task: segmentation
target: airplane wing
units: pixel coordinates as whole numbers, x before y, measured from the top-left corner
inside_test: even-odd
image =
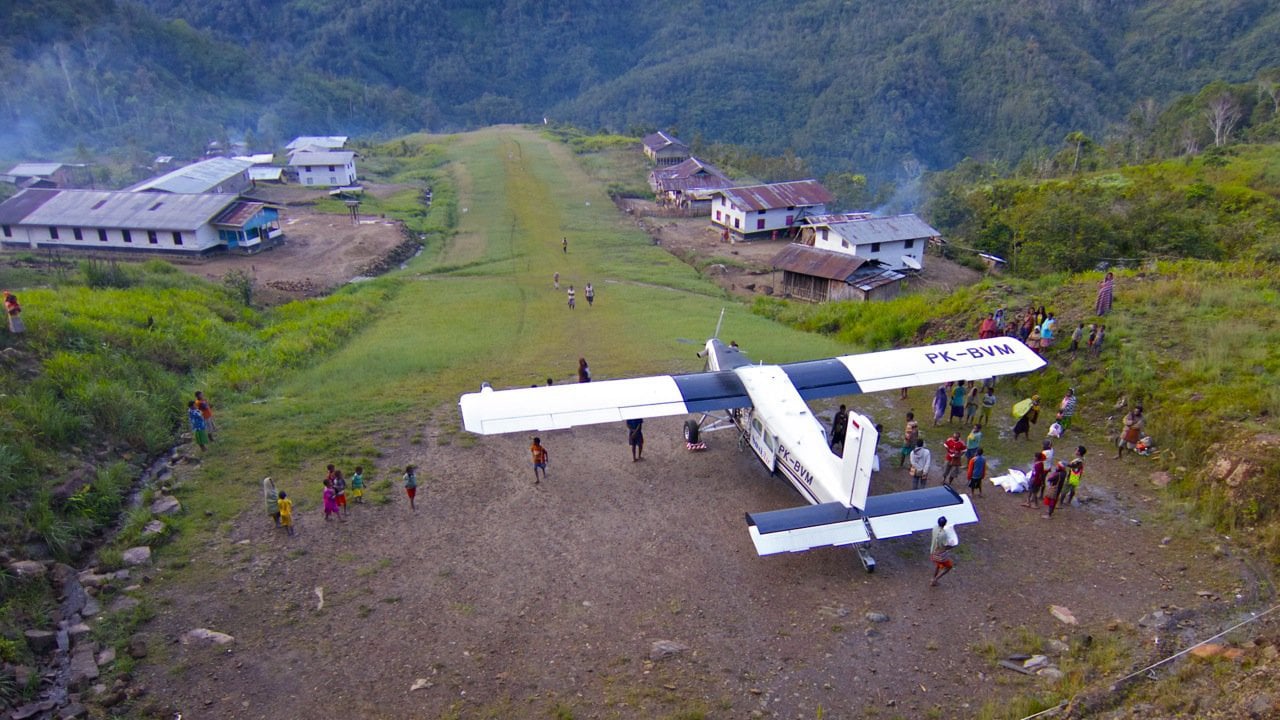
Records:
[[[659,376],[496,391],[489,389],[463,395],[460,400],[465,430],[481,434],[495,434],[521,431],[563,429],[579,425],[602,423],[748,407],[751,402],[740,379],[731,371]]]
[[[581,425],[749,407],[753,404],[738,374],[727,370],[497,391],[489,389],[463,395],[460,400],[465,430],[483,435],[522,431],[562,429]],[[878,391],[957,380],[972,380],[1039,369],[1046,362],[1015,338],[993,338],[780,365],[805,400]]]
[[[901,349],[781,365],[804,399],[808,400],[964,380],[977,380],[995,376],[1033,371],[1045,365],[1044,359],[1015,338],[1000,337],[987,339]]]

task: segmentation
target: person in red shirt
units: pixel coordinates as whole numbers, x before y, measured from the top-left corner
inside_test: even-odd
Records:
[[[960,439],[960,432],[955,432],[944,441],[945,457],[945,466],[942,481],[944,485],[951,486],[953,481],[957,478],[963,465],[963,461],[967,443]]]

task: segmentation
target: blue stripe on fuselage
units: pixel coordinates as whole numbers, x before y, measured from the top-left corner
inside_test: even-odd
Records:
[[[735,408],[750,407],[752,403],[740,379],[732,371],[721,371],[672,376],[689,412],[707,412]]]
[[[862,392],[856,380],[842,362],[835,358],[786,364],[780,366],[790,379],[802,398],[807,400],[857,394]]]

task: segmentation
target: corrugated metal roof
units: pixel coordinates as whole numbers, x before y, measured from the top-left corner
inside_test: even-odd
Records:
[[[251,155],[237,155],[232,159],[251,162],[254,165],[270,165],[274,160],[274,153],[260,153]]]
[[[651,172],[657,180],[687,178],[700,174],[712,175],[724,179],[729,179],[719,169],[694,157],[690,158],[675,165],[659,168]]]
[[[64,163],[51,163],[27,162],[25,163],[20,163],[12,167],[6,174],[15,177],[48,177],[64,166]]]
[[[852,255],[813,248],[806,245],[792,243],[783,248],[772,260],[772,264],[775,268],[800,274],[835,280],[846,281],[860,268],[867,263],[867,259]]]
[[[315,147],[333,149],[344,147],[348,139],[348,136],[299,136],[289,143],[285,148],[291,150],[300,149],[306,147]]]
[[[678,139],[668,135],[665,132],[660,131],[643,137],[643,144],[652,151],[657,152],[671,146],[676,146],[682,148],[687,148],[687,145]]]
[[[719,191],[736,207],[747,210],[762,210],[791,207],[804,207],[829,203],[834,199],[829,191],[817,181],[812,179],[799,181],[729,188]]]
[[[876,217],[846,222],[828,223],[830,229],[854,245],[859,245],[938,237],[941,234],[914,214],[907,214],[889,217]]]
[[[846,222],[867,219],[872,217],[872,214],[868,212],[847,212],[843,213],[838,213],[806,216],[800,220],[801,224],[813,226],[824,225],[829,225],[840,222]]]
[[[246,223],[267,206],[260,202],[238,201],[228,207],[213,220],[214,226],[223,226],[235,228],[243,228]]]
[[[890,269],[865,269],[847,280],[850,284],[864,292],[869,292],[875,289],[904,279],[905,275]]]
[[[225,194],[157,194],[116,191],[64,190],[41,190],[29,189],[0,205],[0,218],[10,218],[9,204],[27,210],[20,219],[7,220],[5,224],[42,225],[65,227],[116,228],[170,230],[196,230],[229,205],[237,201],[237,196]],[[40,194],[29,198],[32,193]]]
[[[250,179],[266,181],[280,180],[284,169],[281,167],[269,167],[263,166],[261,167],[253,167],[248,170]]]
[[[132,192],[155,191],[184,194],[196,194],[209,192],[223,183],[244,173],[253,163],[249,161],[226,158],[213,158],[189,165],[132,186],[128,190]]]
[[[355,153],[350,151],[308,152],[295,152],[291,157],[289,165],[294,166],[344,165],[354,159]]]
[[[45,203],[55,197],[61,191],[54,189],[27,189],[22,191],[0,204],[0,224],[13,225],[20,224],[29,215]]]
[[[696,175],[691,177],[660,180],[657,184],[658,192],[677,192],[706,191],[709,195],[710,191],[724,189],[732,186],[734,182],[726,178],[712,175]]]

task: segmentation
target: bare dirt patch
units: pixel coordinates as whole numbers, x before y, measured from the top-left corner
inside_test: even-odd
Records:
[[[661,246],[698,269],[708,278],[721,287],[740,297],[771,295],[780,290],[781,273],[773,270],[771,259],[788,244],[788,240],[763,240],[739,243],[726,242],[712,227],[708,216],[685,217],[669,215],[652,201],[632,198],[619,198],[617,206]],[[911,278],[907,291],[934,289],[949,290],[975,283],[983,277],[983,273],[954,262],[935,253],[927,256],[924,270]]]

